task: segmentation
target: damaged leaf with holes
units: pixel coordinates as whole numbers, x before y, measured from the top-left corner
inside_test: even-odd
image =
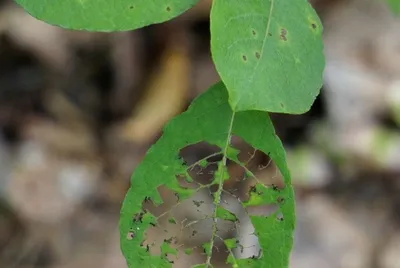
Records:
[[[267,113],[259,111],[233,112],[228,102],[228,93],[222,82],[211,87],[208,91],[196,98],[188,110],[170,121],[164,129],[163,134],[156,144],[151,147],[144,159],[134,173],[131,182],[131,186],[122,205],[120,224],[121,244],[123,253],[130,268],[143,267],[173,267],[172,259],[177,255],[192,252],[192,247],[183,245],[171,238],[176,242],[171,243],[167,240],[161,245],[162,249],[159,254],[152,254],[149,245],[145,245],[146,235],[146,230],[158,226],[160,218],[143,209],[142,205],[143,201],[150,200],[157,205],[161,205],[163,201],[157,189],[162,185],[175,193],[180,203],[202,189],[215,187],[213,194],[212,232],[210,240],[197,246],[204,249],[204,261],[194,267],[212,267],[213,255],[213,249],[217,240],[222,239],[216,235],[218,221],[234,222],[239,225],[239,216],[224,208],[221,198],[223,191],[223,182],[229,178],[226,167],[226,160],[238,161],[237,150],[233,148],[230,142],[232,135],[238,136],[253,147],[269,155],[280,171],[284,179],[285,187],[278,189],[272,185],[264,185],[260,180],[248,201],[242,204],[243,208],[267,204],[273,204],[278,207],[277,211],[267,216],[257,216],[249,215],[261,248],[259,256],[246,259],[239,259],[234,253],[236,239],[227,237],[220,241],[223,245],[227,245],[230,253],[226,261],[234,267],[268,267],[279,268],[288,267],[289,255],[292,247],[295,222],[293,190],[282,144],[276,135],[271,121]],[[184,181],[177,179],[188,176],[188,167],[178,156],[181,149],[185,147],[200,142],[205,142],[219,147],[222,158],[218,164],[218,170],[209,184],[199,184],[194,188],[185,187]],[[165,213],[166,222],[171,222],[171,216]],[[172,220],[174,225],[181,225],[179,221]]]
[[[181,14],[195,5],[200,0],[120,0],[116,1],[104,0],[39,0],[15,0],[20,5],[30,14],[34,17],[50,24],[60,26],[64,28],[77,30],[100,31],[106,32],[115,31],[123,31],[136,29],[153,24],[167,21]]]
[[[322,32],[322,25],[316,13],[307,0],[220,0],[213,2],[211,14],[211,47],[213,59],[217,70],[229,93],[229,100],[231,105],[236,111],[255,110],[284,113],[300,114],[308,111],[318,94],[322,85],[322,75],[324,67],[323,45],[321,36]]]

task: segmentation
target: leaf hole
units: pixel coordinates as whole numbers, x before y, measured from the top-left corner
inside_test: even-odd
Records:
[[[276,204],[264,204],[266,205],[261,205],[253,206],[246,208],[248,215],[255,216],[259,216],[268,217],[278,212],[279,206]]]
[[[133,240],[135,236],[135,233],[133,231],[129,231],[127,235],[127,239],[129,240]]]
[[[143,210],[143,211],[134,215],[132,220],[133,220],[134,223],[143,223],[143,218],[147,211],[145,210]]]
[[[284,220],[284,217],[282,213],[283,212],[278,212],[276,215],[276,219],[281,222],[285,221]]]
[[[182,159],[185,164],[188,175],[193,179],[193,183],[186,183],[182,186],[192,187],[197,186],[200,184],[207,184],[211,182],[217,169],[218,162],[222,160],[222,156],[221,149],[217,146],[209,144],[205,142],[199,142],[201,143],[194,144],[187,146],[180,150],[179,154],[179,158]],[[183,180],[180,181],[183,183]]]
[[[285,198],[280,196],[280,197],[277,198],[277,203],[281,205],[282,204],[284,204],[285,200]]]

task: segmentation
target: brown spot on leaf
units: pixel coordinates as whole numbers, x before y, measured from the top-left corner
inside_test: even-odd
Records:
[[[130,9],[134,9],[134,6],[132,5],[128,8]]]
[[[311,25],[314,30],[317,28],[316,24],[314,23],[311,24]]]
[[[133,222],[141,222],[142,224],[143,215],[144,217],[145,212],[143,212],[135,214],[133,218]]]
[[[247,58],[244,54],[242,57],[244,61],[247,61]]]
[[[284,104],[282,103],[280,103],[280,105],[283,109],[284,108]]]
[[[287,41],[287,36],[286,38],[287,32],[287,30],[283,28],[281,30],[280,39],[284,41]]]
[[[269,31],[268,36],[272,36],[272,32],[271,34]]]
[[[131,231],[129,233],[128,231],[127,238],[128,240],[132,240],[135,236],[135,233]]]
[[[170,12],[171,11],[171,7],[167,6],[166,9],[167,12]]]
[[[257,52],[255,52],[255,57],[258,59],[260,59],[260,54],[257,50]]]
[[[252,33],[253,34],[251,35],[256,36],[256,32],[253,28]]]

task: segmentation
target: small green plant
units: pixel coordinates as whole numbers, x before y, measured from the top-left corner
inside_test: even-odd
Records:
[[[226,262],[234,267],[268,267],[275,268],[288,267],[295,226],[295,207],[294,194],[282,144],[275,134],[268,112],[299,114],[309,110],[321,88],[324,63],[321,23],[316,13],[307,0],[214,0],[210,16],[211,45],[212,59],[222,80],[195,99],[187,111],[173,119],[165,126],[162,137],[150,148],[141,164],[136,169],[131,180],[131,187],[122,206],[120,222],[121,248],[130,268],[143,267],[173,267],[168,255],[176,255],[178,251],[190,253],[191,249],[187,247],[174,248],[168,239],[160,246],[161,253],[152,254],[148,245],[143,245],[148,227],[159,225],[160,218],[143,209],[142,203],[150,200],[155,204],[161,204],[162,200],[157,190],[162,185],[174,192],[180,203],[204,188],[216,188],[212,195],[213,200],[212,225],[209,242],[204,244],[205,262],[193,267],[212,267],[214,241],[221,239],[229,252]],[[34,0],[15,0],[31,15],[48,23],[70,29],[94,31],[126,31],[169,20],[179,15],[195,5],[199,0]],[[246,170],[246,174],[257,182],[249,193],[249,199],[241,202],[243,207],[277,204],[278,210],[268,216],[250,216],[261,248],[259,256],[246,259],[238,259],[232,251],[238,244],[232,239],[223,239],[217,235],[219,221],[227,220],[237,222],[239,217],[223,208],[221,196],[224,191],[223,184],[229,177],[226,164],[228,160],[238,164]],[[218,147],[221,160],[211,182],[207,184],[197,183],[197,187],[187,188],[182,185],[182,178],[189,182],[193,181],[189,174],[189,167],[178,157],[181,148],[204,141]],[[269,155],[282,174],[285,186],[279,189],[273,185],[264,185],[238,158],[238,150],[232,146],[231,139],[233,135],[238,136],[256,149]],[[197,163],[207,166],[207,157]],[[179,224],[170,217],[169,224]]]

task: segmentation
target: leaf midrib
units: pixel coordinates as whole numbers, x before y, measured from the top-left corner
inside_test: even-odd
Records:
[[[253,82],[254,76],[263,58],[265,45],[268,38],[268,34],[270,29],[271,19],[274,7],[274,4],[275,0],[270,0],[271,3],[269,12],[267,24],[264,36],[260,51],[260,58],[253,69],[251,76],[249,78],[249,86],[250,88]],[[236,106],[240,101],[243,95],[244,94],[241,94],[238,99],[235,105]],[[236,108],[236,107],[232,107],[234,111]],[[244,91],[242,92],[246,92],[248,91]]]
[[[210,241],[210,249],[207,255],[206,266],[206,268],[211,267],[212,252],[217,231],[217,224],[218,220],[217,215],[217,209],[220,203],[223,189],[224,176],[225,168],[223,168],[220,173],[220,177],[218,180],[218,188],[216,193],[214,196],[214,207],[213,214],[212,219],[213,217],[212,233]],[[227,159],[228,159],[227,154],[228,149],[231,141],[233,125],[235,116],[235,112],[233,110],[228,130],[228,134],[226,139],[226,143],[223,152],[222,166],[226,167]]]

